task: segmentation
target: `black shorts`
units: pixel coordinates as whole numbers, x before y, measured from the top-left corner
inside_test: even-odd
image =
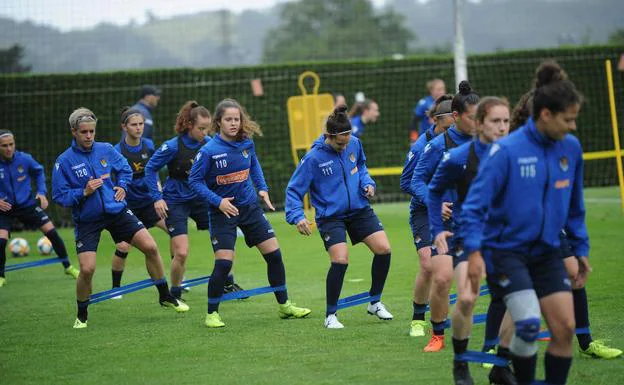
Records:
[[[507,251],[486,249],[484,252],[491,268],[487,276],[487,282],[493,298],[502,298],[511,293],[523,290],[534,289],[538,299],[557,292],[571,291],[571,283],[558,250],[536,257],[528,258],[522,254]]]
[[[432,244],[432,240],[429,223],[428,212],[426,208],[425,209],[411,210],[410,213],[409,221],[413,236],[414,242],[416,246],[417,250],[426,247],[430,247]]]
[[[195,222],[198,230],[205,230],[209,229],[210,223],[209,214],[210,208],[209,204],[199,199],[194,199],[190,201],[181,203],[171,203],[167,202],[168,209],[168,216],[165,221],[168,232],[171,238],[172,238],[178,235],[184,235],[188,234],[188,217],[192,218]]]
[[[91,251],[96,252],[102,231],[107,230],[111,235],[115,243],[124,242],[130,243],[135,234],[140,230],[145,228],[141,221],[138,219],[130,209],[125,209],[117,214],[103,214],[101,218],[97,221],[91,222],[82,222],[76,223],[75,230],[76,247],[77,253],[87,252]]]
[[[154,227],[161,219],[155,209],[153,203],[142,207],[134,208],[130,208],[135,215],[143,224],[147,229]]]
[[[46,212],[39,206],[33,205],[34,206],[18,207],[14,207],[10,210],[6,212],[0,212],[0,229],[10,231],[13,218],[16,218],[24,224],[26,227],[39,228],[51,221],[50,220]]]
[[[335,219],[327,218],[317,221],[319,232],[327,251],[333,245],[346,242],[346,234],[347,232],[353,246],[357,244],[373,233],[384,230],[381,222],[371,207],[361,209],[344,219]]]
[[[239,211],[239,215],[228,218],[219,209],[212,209],[210,212],[210,231],[212,247],[215,252],[218,250],[234,250],[237,236],[236,228],[239,227],[244,235],[245,241],[248,247],[253,247],[267,240],[275,237],[274,230],[264,214],[261,208],[256,202],[250,205],[236,206]]]

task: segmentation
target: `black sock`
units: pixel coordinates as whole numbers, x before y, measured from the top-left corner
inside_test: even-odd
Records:
[[[232,261],[224,259],[217,259],[215,262],[212,274],[208,284],[208,313],[212,313],[218,311],[219,304],[222,296],[225,282],[232,266]]]
[[[77,318],[82,322],[86,322],[88,317],[88,310],[89,300],[83,301],[81,301],[77,300]]]
[[[326,278],[326,316],[336,313],[337,309],[337,303],[339,298],[348,264],[341,264],[332,262]]]
[[[166,300],[173,300],[172,296],[169,290],[168,284],[164,278],[163,277],[162,282],[161,282],[155,285],[159,293],[159,302],[162,302]]]
[[[569,371],[572,361],[572,357],[561,357],[553,355],[546,351],[545,356],[545,382],[552,385],[563,385],[566,383]]]
[[[180,286],[172,286],[170,289],[171,295],[172,295],[177,299],[181,299],[182,293],[182,287]]]
[[[511,357],[511,353],[509,349],[510,348],[506,348],[499,345],[498,348],[497,353],[496,355],[498,356],[506,359],[510,359]]]
[[[574,309],[576,324],[576,328],[585,328],[589,329],[590,324],[589,319],[587,296],[585,287],[572,290],[574,303]],[[590,332],[580,334],[576,334],[580,348],[584,350],[588,349],[591,342],[593,341]]]
[[[432,325],[433,334],[437,336],[444,336],[445,332],[445,321],[440,322],[436,322],[432,320],[430,321]]]
[[[536,365],[537,361],[537,353],[529,357],[522,357],[512,354],[512,362],[515,376],[518,382],[518,385],[527,385],[532,384],[535,378]]]
[[[388,254],[376,255],[374,257],[371,266],[371,272],[372,280],[371,287],[369,293],[370,296],[376,296],[382,293],[389,270],[390,266],[391,255],[389,252]],[[371,301],[372,305],[380,300]]]
[[[7,239],[0,239],[0,277],[5,277],[6,253],[6,251]]]
[[[498,341],[499,330],[506,310],[506,306],[502,298],[491,300],[488,309],[486,319],[485,334],[485,338],[482,350],[484,352],[494,349]]]
[[[50,241],[55,252],[60,259],[65,259],[61,262],[65,268],[69,268],[70,264],[68,260],[68,255],[63,241],[55,229],[53,229],[44,234]]]
[[[271,287],[277,287],[286,285],[285,270],[280,249],[278,249],[270,253],[263,255],[264,258],[267,263],[267,276]],[[280,291],[275,291],[275,296],[278,303],[283,305],[288,299],[287,290],[282,290]]]
[[[225,281],[225,286],[229,286],[234,284],[234,275],[230,273],[227,277]]]
[[[425,320],[425,316],[427,305],[425,304],[419,304],[415,302],[413,302],[413,316],[412,320],[420,320],[424,321]]]
[[[452,339],[453,349],[455,355],[459,355],[465,353],[467,350],[469,339],[468,338],[461,340],[457,339],[453,337]]]
[[[113,288],[117,288],[121,286],[121,281],[123,273],[123,270],[118,271],[116,270],[112,270],[112,286]]]

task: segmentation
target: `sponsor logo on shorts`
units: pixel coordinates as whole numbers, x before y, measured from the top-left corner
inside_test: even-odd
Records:
[[[564,278],[563,283],[566,287],[571,287],[571,280],[568,278]]]
[[[126,212],[128,215],[134,215],[131,209],[127,209]]]
[[[215,237],[213,237],[211,241],[213,245],[217,245],[219,242],[217,238]]]
[[[267,233],[274,233],[274,229],[270,228],[267,230]]]
[[[47,216],[48,215],[44,216],[40,219],[43,221],[46,221],[50,218]]]
[[[326,241],[324,242],[328,242],[331,238],[329,234],[326,234],[323,239]]]
[[[217,175],[216,180],[218,185],[224,185],[244,182],[248,179],[249,173],[249,169],[245,169],[243,170],[224,175]]]
[[[40,212],[44,211],[43,210],[41,207],[37,206],[36,208],[35,206],[35,211]]]
[[[82,248],[84,246],[82,242],[80,241],[79,240],[76,244],[77,249],[78,248]]]
[[[168,230],[170,233],[174,231],[176,229],[172,226],[168,228]]]
[[[421,237],[417,236],[415,239],[415,243],[419,244],[422,240]]]
[[[499,285],[504,288],[510,285],[511,282],[509,278],[505,275],[501,275],[499,278]]]
[[[460,256],[464,255],[464,250],[462,248],[458,248],[455,253],[455,255],[458,257],[462,257]]]

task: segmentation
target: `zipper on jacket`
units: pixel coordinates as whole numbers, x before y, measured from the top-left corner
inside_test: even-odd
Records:
[[[18,206],[18,203],[16,195],[15,186],[13,182],[13,180],[11,170],[12,162],[8,165],[7,170],[7,171],[9,175],[9,179],[13,196],[13,200],[16,207]]]
[[[102,186],[93,192],[97,194],[100,199],[101,204],[103,213],[107,213],[103,198],[101,192],[101,188],[103,188],[103,186]],[[92,162],[93,148],[92,148],[90,153],[88,157],[90,166],[94,177],[96,176],[95,169]]]
[[[545,225],[546,215],[546,199],[549,186],[549,164],[546,150],[544,147],[543,151],[546,171],[546,181],[542,199],[542,220],[539,237],[538,242],[542,240]]]
[[[351,211],[350,199],[350,195],[347,177],[343,161],[342,160],[342,156],[339,152],[338,157],[340,162],[343,174],[343,178],[345,186],[347,191],[348,211]]]

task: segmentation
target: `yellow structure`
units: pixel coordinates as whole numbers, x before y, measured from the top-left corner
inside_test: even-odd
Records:
[[[311,71],[305,71],[298,77],[298,85],[302,95],[298,96],[289,97],[287,103],[288,118],[291,144],[291,150],[295,166],[297,166],[300,160],[299,153],[308,151],[316,139],[322,134],[326,119],[333,110],[334,106],[333,96],[329,93],[319,94],[320,80],[319,76],[315,73]],[[304,81],[308,77],[313,79],[314,83],[312,93],[308,94]],[[309,199],[307,195],[304,201],[304,206],[307,212],[310,208]],[[314,218],[314,212],[307,216],[309,220]]]

